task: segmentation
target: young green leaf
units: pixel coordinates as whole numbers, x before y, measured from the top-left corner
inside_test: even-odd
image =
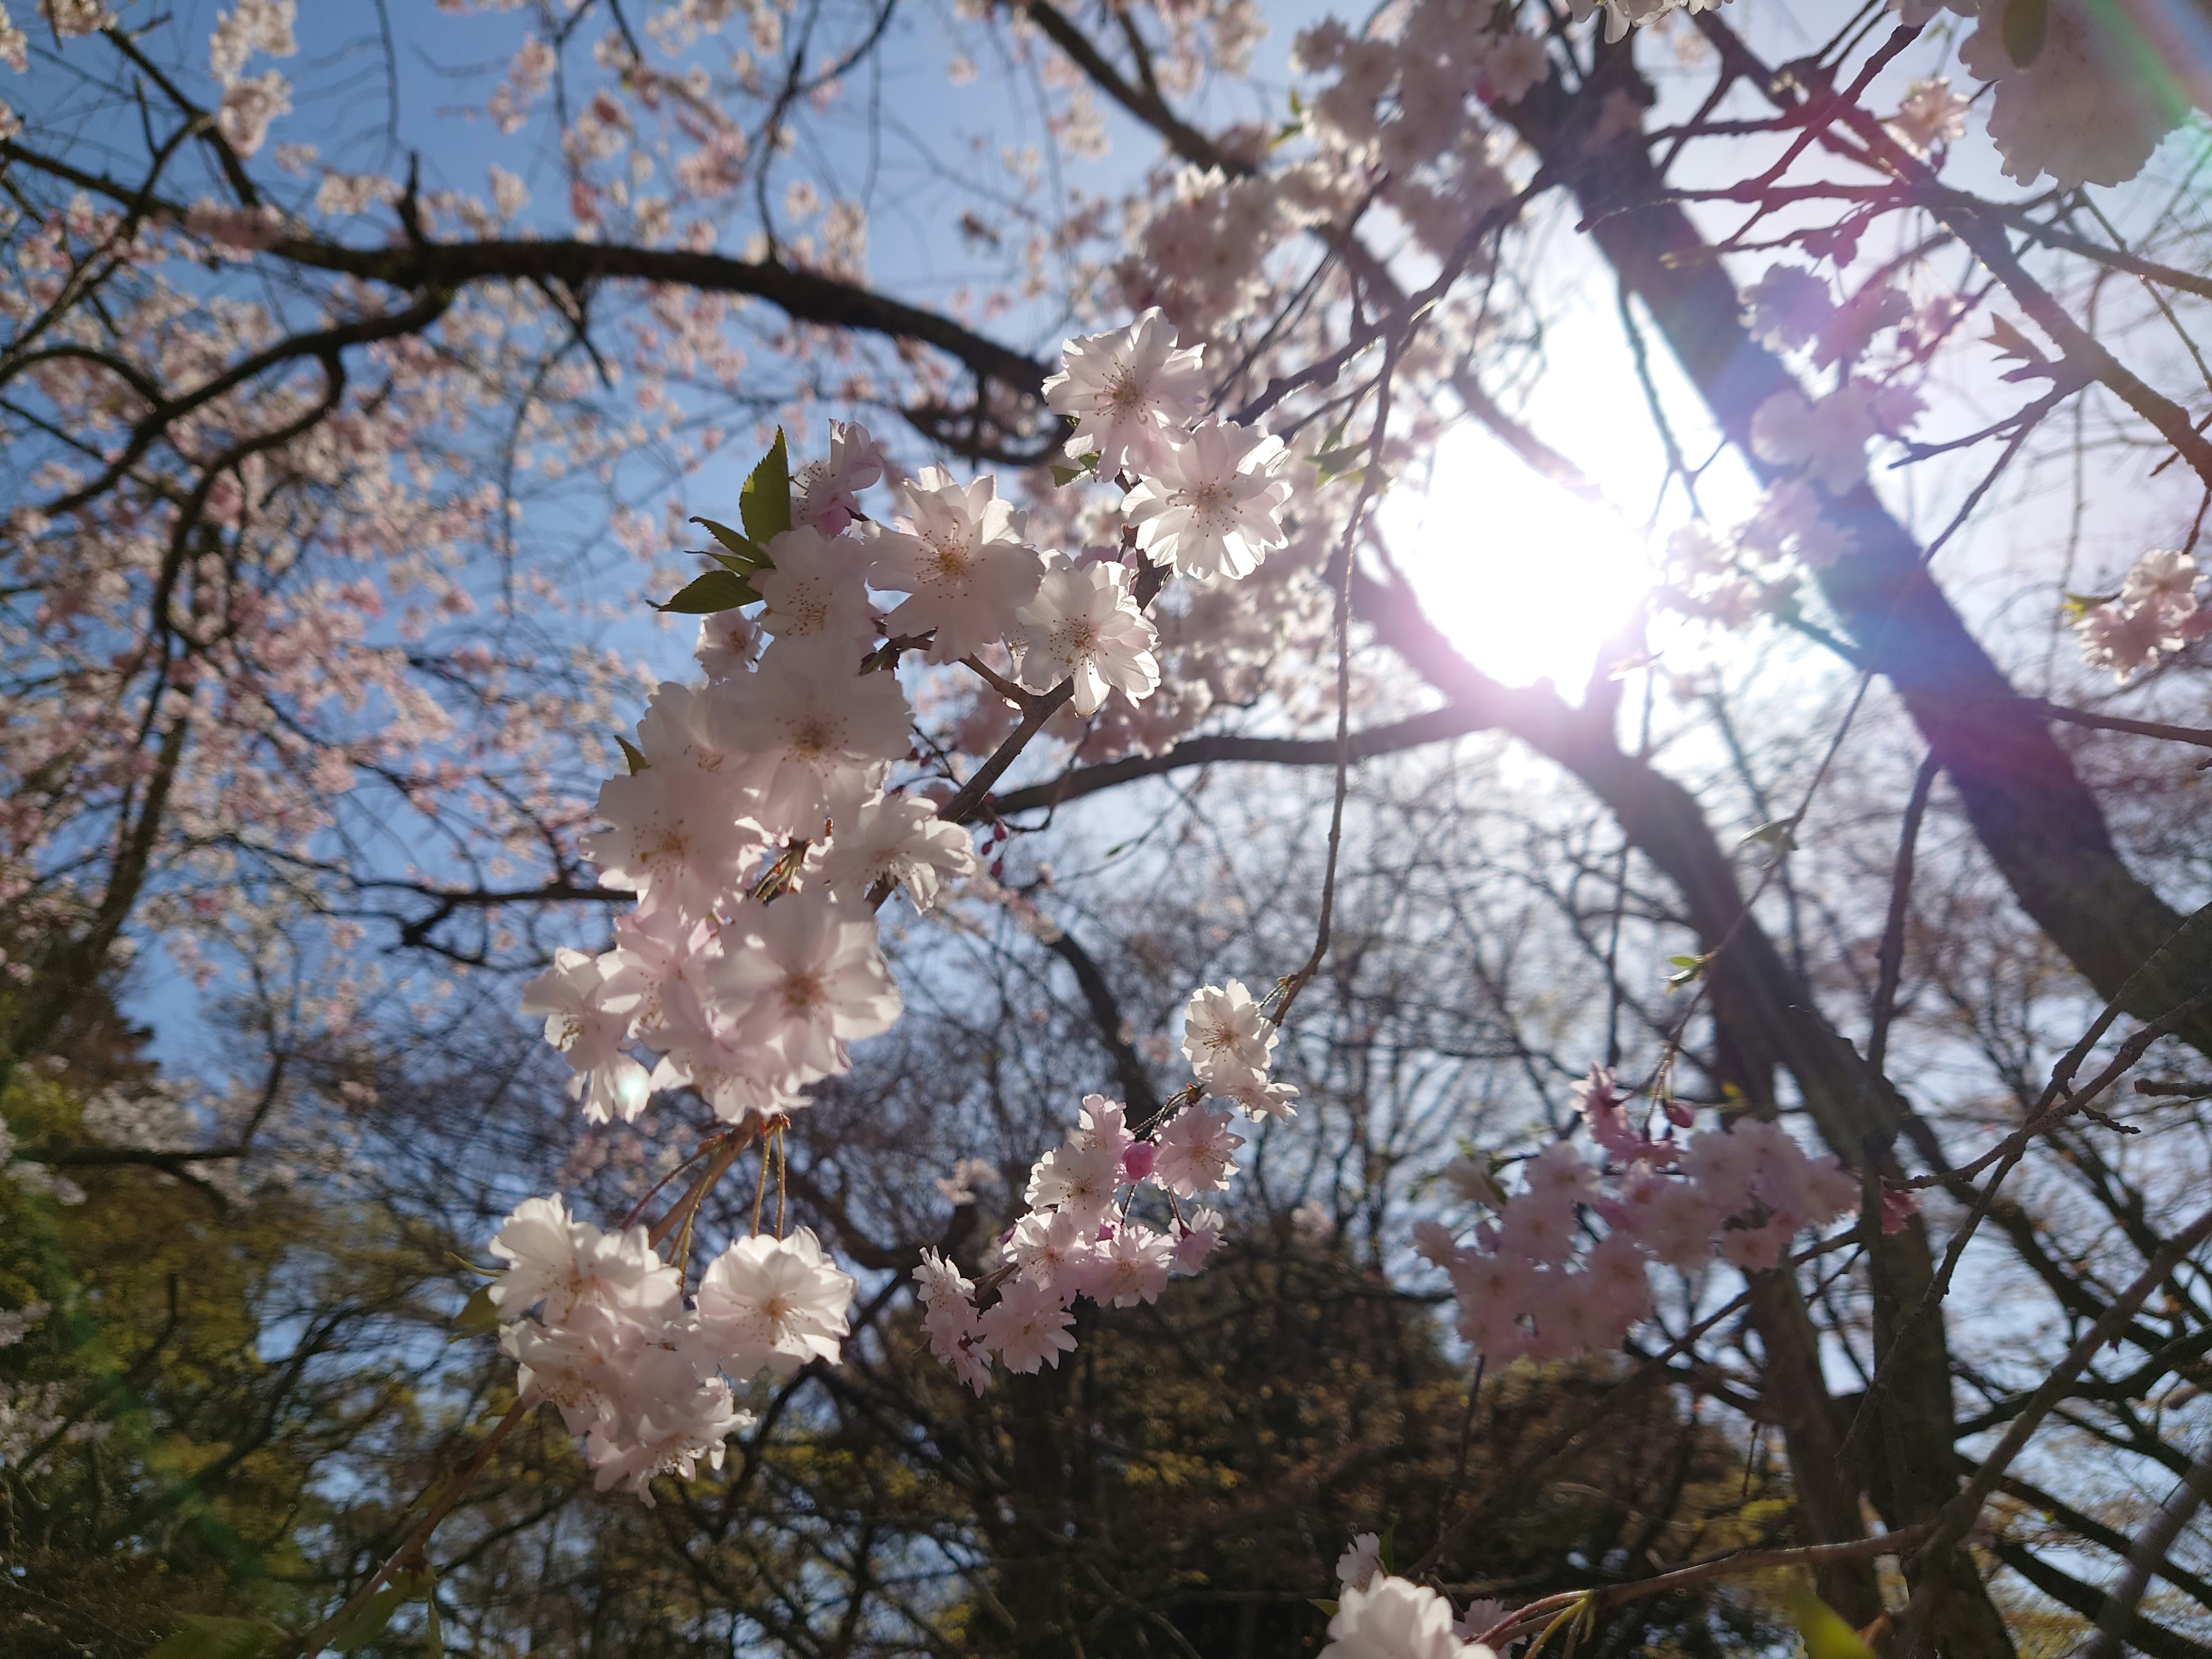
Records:
[[[624,737],[616,734],[615,738],[624,757],[629,774],[635,775],[647,769],[648,763],[639,749]]]
[[[1808,1659],[1875,1659],[1872,1650],[1854,1628],[1805,1584],[1793,1585],[1787,1596],[1790,1613],[1802,1638]]]
[[[760,597],[744,577],[726,568],[711,570],[694,580],[664,605],[653,607],[664,612],[701,615],[728,611],[755,601]]]
[[[495,1328],[499,1322],[497,1307],[489,1294],[492,1287],[488,1285],[477,1289],[453,1322],[456,1338],[479,1334]]]
[[[689,521],[705,526],[727,555],[708,553],[730,568],[743,570],[767,563],[765,554],[756,544],[738,532],[720,522],[695,516]]]
[[[746,532],[754,543],[763,544],[792,527],[790,477],[785,435],[780,426],[773,445],[743,486],[740,497],[741,519]]]

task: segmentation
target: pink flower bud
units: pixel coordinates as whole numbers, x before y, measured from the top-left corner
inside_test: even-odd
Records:
[[[1130,1146],[1122,1156],[1121,1167],[1125,1176],[1131,1183],[1140,1182],[1151,1177],[1154,1170],[1158,1150],[1152,1142],[1139,1141]]]

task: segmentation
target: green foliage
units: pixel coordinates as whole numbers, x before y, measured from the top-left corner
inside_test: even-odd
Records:
[[[734,609],[757,600],[759,596],[746,579],[726,568],[718,568],[703,573],[677,592],[669,601],[655,607],[663,612],[696,615],[711,614]]]
[[[744,483],[740,495],[740,514],[746,533],[755,544],[764,546],[771,538],[792,528],[791,483],[785,434],[780,426],[770,449]]]
[[[438,1331],[452,1274],[431,1237],[394,1210],[324,1192],[263,1192],[242,1202],[204,1175],[125,1162],[70,1164],[75,1152],[94,1146],[80,1121],[88,1094],[139,1066],[129,1050],[15,1070],[0,1109],[25,1152],[58,1161],[84,1192],[76,1204],[0,1179],[0,1308],[45,1303],[51,1313],[0,1355],[0,1390],[58,1389],[65,1424],[0,1475],[0,1650],[14,1659],[157,1653],[164,1659],[244,1659],[281,1631],[302,1629],[337,1600],[331,1587],[392,1463],[411,1457],[443,1419],[426,1410],[407,1333]]]

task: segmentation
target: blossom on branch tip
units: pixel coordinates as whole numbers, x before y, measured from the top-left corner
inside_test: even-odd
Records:
[[[836,1363],[849,1328],[848,1316],[856,1282],[830,1261],[811,1230],[802,1227],[781,1240],[762,1234],[733,1242],[707,1268],[697,1293],[699,1343],[729,1376],[742,1381],[765,1369],[787,1376],[811,1358]]]
[[[1290,457],[1280,440],[1256,430],[1208,420],[1170,449],[1125,496],[1121,509],[1136,529],[1138,547],[1157,563],[1170,564],[1178,574],[1202,583],[1218,576],[1241,578],[1256,568],[1267,552],[1286,544],[1279,515],[1291,492],[1291,483],[1280,476]]]
[[[1185,1006],[1182,1053],[1198,1077],[1210,1085],[1218,1078],[1225,1083],[1244,1074],[1265,1074],[1280,1033],[1240,981],[1231,978],[1222,987],[1206,986],[1194,992]]]
[[[1155,307],[1124,329],[1070,339],[1062,348],[1063,369],[1043,382],[1043,396],[1052,410],[1077,419],[1076,430],[1064,447],[1070,458],[1097,453],[1099,476],[1109,478],[1123,471],[1142,474],[1170,441],[1200,412],[1206,393],[1202,346],[1177,349],[1176,329]]]

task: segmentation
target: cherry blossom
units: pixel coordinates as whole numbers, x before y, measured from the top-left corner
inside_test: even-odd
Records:
[[[1200,410],[1207,386],[1201,346],[1177,349],[1176,329],[1155,307],[1123,329],[1070,339],[1062,348],[1063,369],[1044,382],[1044,399],[1055,412],[1076,418],[1076,429],[1065,446],[1069,457],[1098,456],[1098,472],[1108,478],[1122,471],[1145,474]]]
[[[1328,1626],[1329,1642],[1320,1650],[1323,1659],[1495,1659],[1487,1648],[1461,1639],[1455,1632],[1455,1617],[1450,1603],[1432,1589],[1387,1574],[1375,1576],[1365,1588],[1346,1587]]]
[[[1036,595],[1043,572],[1041,559],[1021,538],[1021,523],[1011,505],[996,497],[994,479],[986,477],[963,485],[942,468],[929,467],[896,487],[903,514],[891,526],[869,526],[873,557],[872,580],[878,586],[909,595],[888,618],[892,631],[909,636],[934,634],[927,655],[931,662],[952,662],[999,640],[1013,628],[1016,611]]]
[[[1380,1539],[1377,1534],[1367,1532],[1356,1534],[1335,1565],[1335,1572],[1340,1590],[1366,1590],[1381,1569]]]
[[[896,675],[858,672],[849,655],[829,643],[802,640],[780,640],[769,647],[755,673],[716,682],[708,726],[719,744],[745,757],[744,779],[756,793],[750,806],[760,823],[773,833],[808,838],[821,836],[825,823],[854,816],[880,780],[884,766],[908,752],[910,711]]]
[[[1911,151],[1923,157],[1965,137],[1967,100],[1952,91],[1948,78],[1938,76],[1916,81],[1910,85],[1896,114],[1887,122],[1887,131]]]
[[[1279,440],[1257,431],[1208,420],[1167,453],[1125,497],[1122,509],[1137,530],[1137,546],[1158,563],[1170,564],[1177,574],[1202,583],[1218,576],[1243,577],[1255,568],[1267,552],[1285,544],[1279,516],[1291,489],[1281,475],[1289,455]]]
[[[743,1006],[734,1022],[741,1040],[775,1045],[792,1060],[827,1072],[844,1068],[843,1043],[886,1030],[901,1012],[902,999],[879,951],[872,922],[851,915],[830,895],[799,894],[771,904],[750,905],[732,925],[743,941],[708,970],[710,983]]]
[[[1205,986],[1193,994],[1185,1008],[1182,1051],[1200,1079],[1210,1083],[1218,1077],[1225,1084],[1267,1071],[1279,1033],[1241,981],[1232,978],[1223,987]]]
[[[866,549],[855,538],[827,533],[807,524],[773,537],[765,548],[771,567],[757,571],[751,583],[764,602],[757,621],[780,640],[805,639],[850,647],[855,664],[876,635],[865,583],[869,561]]]
[[[1231,1115],[1194,1105],[1180,1113],[1159,1134],[1156,1179],[1177,1196],[1186,1198],[1226,1188],[1234,1170],[1235,1149],[1244,1142],[1231,1127]]]
[[[493,1254],[513,1265],[489,1287],[490,1300],[511,1320],[542,1305],[547,1323],[562,1325],[578,1304],[592,1298],[662,1313],[682,1297],[673,1269],[664,1265],[647,1243],[643,1227],[609,1234],[572,1216],[558,1194],[524,1200],[507,1218],[489,1245]]]
[[[544,1040],[562,1054],[575,1073],[569,1085],[572,1096],[580,1098],[587,1121],[604,1122],[615,1116],[629,1122],[640,1115],[650,1090],[647,1071],[638,1061],[621,1052],[638,998],[634,988],[610,995],[609,975],[621,965],[618,952],[599,958],[564,945],[556,951],[555,966],[526,985],[520,1011],[526,1017],[545,1017]]]
[[[1091,1262],[1085,1290],[1101,1304],[1127,1307],[1156,1301],[1166,1285],[1176,1257],[1168,1237],[1136,1222],[1128,1222],[1117,1228],[1111,1237],[1100,1245]]]
[[[859,515],[858,492],[880,480],[886,470],[881,450],[866,428],[857,422],[832,421],[830,424],[830,453],[828,459],[807,463],[793,479],[793,520],[795,527],[809,527],[832,538],[843,532]]]
[[[1121,690],[1132,702],[1140,702],[1159,685],[1162,672],[1153,652],[1158,639],[1154,627],[1138,610],[1133,592],[1133,574],[1122,565],[1092,562],[1074,565],[1057,558],[1048,563],[1036,597],[1016,613],[1026,641],[1021,654],[1022,681],[1037,690],[1048,690],[1063,678],[1073,679],[1073,708],[1082,716],[1095,714],[1109,690]]]
[[[1006,1285],[999,1300],[980,1315],[979,1328],[982,1341],[1012,1372],[1031,1374],[1048,1365],[1056,1367],[1060,1354],[1073,1351],[1077,1344],[1071,1332],[1072,1317],[1054,1291],[1018,1278]]]
[[[812,1231],[802,1227],[783,1239],[759,1235],[733,1242],[707,1267],[697,1293],[698,1341],[728,1375],[742,1381],[765,1368],[787,1376],[813,1358],[836,1364],[845,1335],[855,1281],[829,1261]]]
[[[918,911],[927,911],[937,902],[943,883],[970,878],[982,867],[973,852],[967,831],[939,817],[933,803],[919,796],[895,795],[871,800],[831,843],[818,867],[821,878],[841,900],[858,905],[879,881],[904,890]]]

